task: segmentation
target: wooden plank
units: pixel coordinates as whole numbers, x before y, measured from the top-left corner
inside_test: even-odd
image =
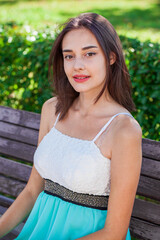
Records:
[[[7,208],[14,202],[14,200],[5,196],[1,195],[0,196],[0,206]]]
[[[40,114],[23,110],[18,110],[3,106],[0,106],[0,121],[8,122],[11,123],[26,127],[31,128],[38,130],[39,130],[40,118]]]
[[[10,176],[8,177],[13,177],[15,179],[27,182],[29,178],[32,168],[31,166],[27,165],[14,161],[1,157],[0,158],[0,174]]]
[[[7,209],[7,207],[0,206],[0,216],[4,214],[4,213]]]
[[[20,160],[22,160],[33,163],[33,156],[36,149],[36,147],[28,144],[17,142],[16,142],[12,140],[5,139],[1,137],[0,138],[0,154],[7,155],[5,156],[16,158]]]
[[[17,141],[26,143],[37,146],[38,138],[38,131],[36,130],[27,128],[12,124],[4,122],[0,122],[0,136],[4,138],[16,140]]]
[[[149,222],[155,224],[159,224],[160,226],[160,205],[140,199],[135,199],[134,205],[133,207],[132,216]]]
[[[155,160],[160,160],[160,143],[159,141],[155,141],[150,139],[144,139],[143,137],[142,142],[142,148],[143,156],[148,158],[157,159]]]
[[[155,225],[133,217],[131,219],[129,228],[132,236],[138,238],[138,239],[149,240],[160,240],[160,227],[159,225]]]
[[[149,177],[154,178],[158,180],[160,180],[160,161],[155,160],[151,159],[150,159],[143,157],[142,164],[141,174]]]
[[[14,229],[9,233],[2,238],[0,239],[3,240],[14,240],[19,234],[24,226],[24,223],[19,224],[15,229]]]
[[[155,179],[154,179],[144,176],[141,175],[140,178],[137,190],[137,195],[141,195],[152,199],[160,201],[160,181]]]
[[[14,197],[17,197],[24,188],[27,185],[24,183],[20,182],[20,181],[9,178],[7,178],[3,176],[0,175],[0,181],[1,183],[0,188],[0,192],[3,193],[8,194]]]
[[[0,239],[2,240],[11,240],[15,239],[18,235],[17,230],[16,233],[13,229],[13,231],[9,233],[5,236]]]

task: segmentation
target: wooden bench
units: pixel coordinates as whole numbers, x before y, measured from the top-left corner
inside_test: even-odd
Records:
[[[40,114],[20,110],[16,110],[6,107],[0,106],[0,193],[1,191],[0,200],[0,214],[4,213],[14,200],[7,196],[17,197],[26,185],[31,172],[33,156],[37,145],[38,134],[40,119]],[[131,235],[137,239],[154,240],[160,240],[160,143],[149,139],[142,139],[143,160],[140,179],[131,219],[130,224],[130,229]],[[24,223],[21,223],[18,227],[1,239],[14,239],[22,229]],[[146,197],[144,199],[138,199],[137,195]]]

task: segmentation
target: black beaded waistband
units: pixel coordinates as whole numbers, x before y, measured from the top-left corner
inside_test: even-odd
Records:
[[[62,199],[63,200],[80,205],[97,209],[103,210],[107,210],[109,196],[93,195],[81,193],[78,193],[68,189],[61,185],[48,179],[45,179],[45,187],[44,192],[51,195],[56,196]]]

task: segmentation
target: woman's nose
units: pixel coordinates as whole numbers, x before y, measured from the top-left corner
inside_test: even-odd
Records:
[[[84,69],[85,68],[83,59],[81,58],[76,58],[74,64],[74,69],[78,70],[79,69]]]

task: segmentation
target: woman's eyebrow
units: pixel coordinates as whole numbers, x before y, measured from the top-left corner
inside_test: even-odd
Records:
[[[96,46],[85,46],[87,47],[83,47],[82,50],[86,50],[92,48],[99,48]],[[70,49],[65,49],[63,50],[61,51],[63,52],[74,52]]]

